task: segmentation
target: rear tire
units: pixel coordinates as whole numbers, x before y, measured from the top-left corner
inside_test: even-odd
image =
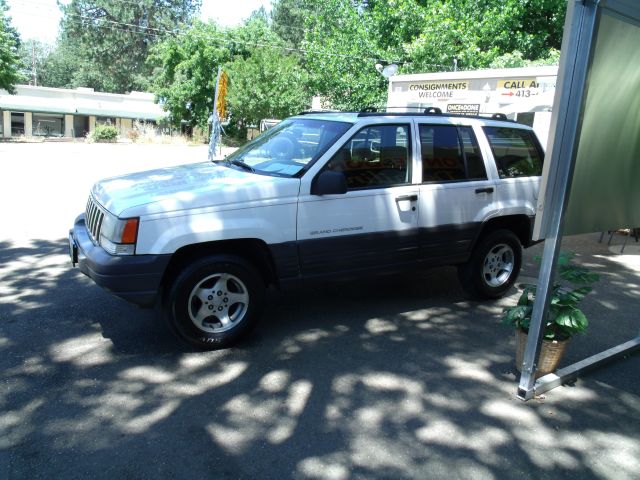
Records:
[[[489,233],[480,239],[473,252],[468,262],[458,267],[458,275],[464,289],[471,297],[481,299],[494,299],[502,297],[512,286],[519,275],[522,259],[522,247],[517,236],[509,230],[501,229]]]
[[[170,328],[177,336],[191,344],[204,349],[226,348],[248,333],[255,325],[261,312],[264,299],[265,284],[258,271],[249,263],[238,257],[226,255],[219,255],[204,258],[189,265],[179,274],[170,289],[165,302],[165,311]]]

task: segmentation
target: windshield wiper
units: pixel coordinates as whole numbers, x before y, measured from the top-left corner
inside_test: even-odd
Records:
[[[255,172],[255,169],[249,165],[242,161],[237,159],[226,159],[226,163],[241,167],[242,168],[246,170],[251,172]]]

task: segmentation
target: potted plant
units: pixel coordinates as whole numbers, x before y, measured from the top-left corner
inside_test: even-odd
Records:
[[[549,310],[544,329],[544,336],[538,363],[536,377],[555,371],[560,360],[566,349],[569,340],[575,333],[584,333],[588,326],[588,321],[584,313],[577,306],[592,289],[591,285],[599,279],[599,275],[591,272],[586,267],[578,265],[573,262],[575,254],[571,252],[561,252],[558,261],[556,281],[553,286]],[[516,362],[517,370],[521,371],[528,330],[530,325],[536,291],[536,284],[522,284],[523,291],[516,305],[504,309],[502,320],[503,324],[516,327],[516,343],[517,347]],[[536,257],[536,261],[540,261],[540,257]]]

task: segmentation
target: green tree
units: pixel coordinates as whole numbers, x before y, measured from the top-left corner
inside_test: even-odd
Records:
[[[452,70],[455,58],[460,69],[488,68],[494,62],[516,63],[520,54],[522,63],[544,63],[553,58],[553,51],[560,48],[566,0],[433,0],[428,2],[417,0],[315,0],[306,15],[304,49],[308,51],[305,64],[310,72],[315,93],[325,96],[334,107],[354,109],[383,103],[386,91],[386,83],[373,67],[380,60],[401,63],[401,73],[434,72]]]
[[[21,43],[18,52],[22,65],[22,74],[30,85],[43,85],[42,78],[45,62],[54,49],[54,47],[46,43],[33,39],[29,39]]]
[[[79,80],[87,75],[87,71],[93,68],[90,62],[85,62],[85,69],[78,68],[83,60],[77,55],[77,49],[66,45],[52,45],[31,39],[20,44],[19,53],[22,64],[22,75],[28,80],[29,84],[48,87],[67,88],[83,85]]]
[[[153,48],[148,62],[155,67],[153,90],[164,109],[169,112],[169,120],[178,127],[183,120],[193,127],[198,126],[205,129],[212,109],[217,68],[231,59],[231,53],[225,41],[224,32],[214,23],[197,22],[183,35],[168,38]]]
[[[208,120],[212,111],[217,70],[220,65],[237,73],[239,85],[246,85],[246,91],[241,93],[234,85],[236,74],[230,73],[230,101],[234,97],[235,107],[231,107],[235,118],[246,121],[250,117],[239,103],[239,98],[263,91],[257,76],[252,82],[246,80],[246,73],[258,65],[271,71],[283,71],[299,80],[305,76],[293,66],[294,61],[283,54],[283,45],[280,39],[269,27],[266,16],[260,14],[254,15],[241,26],[231,29],[220,28],[214,22],[204,23],[198,20],[185,34],[167,39],[153,48],[148,62],[154,66],[154,91],[163,108],[169,112],[169,119],[175,125],[185,122],[193,127],[197,126],[204,130],[208,127]],[[284,111],[281,102],[298,107],[297,101],[291,100],[297,94],[293,93],[287,98],[277,98],[283,90],[278,90],[278,94],[273,94],[269,100],[274,104],[272,108],[261,107],[263,111],[279,113]],[[260,53],[275,48],[275,54]],[[254,55],[258,57],[252,62],[247,61]],[[284,62],[280,67],[277,62]],[[273,65],[266,64],[273,61]],[[240,116],[235,115],[236,110]]]
[[[117,0],[71,0],[68,4],[58,3],[62,11],[60,46],[68,57],[76,59],[72,80],[73,86],[85,86],[108,92],[123,92],[148,89],[151,71],[146,61],[151,46],[182,29],[184,25],[190,23],[201,5],[201,0],[140,0],[136,2]]]
[[[272,23],[272,28],[277,35],[288,44],[295,48],[300,47],[305,37],[305,21],[309,14],[313,9],[313,0],[274,0],[270,15]]]
[[[80,78],[78,71],[78,67],[81,61],[77,54],[76,49],[65,45],[57,44],[42,61],[42,65],[38,70],[38,79],[39,85],[48,87],[67,88],[74,88],[78,86],[84,86],[84,84],[75,82]],[[90,69],[90,62],[85,62],[89,64],[85,67]]]
[[[240,58],[229,64],[228,71],[230,84],[228,96],[229,109],[233,120],[245,126],[250,125],[256,125],[262,118],[284,118],[309,108],[311,97],[307,91],[308,76],[298,63],[298,59],[294,56],[285,54],[280,50],[272,48],[258,48],[248,59]]]
[[[22,66],[18,53],[18,49],[20,44],[19,36],[16,30],[12,27],[10,19],[6,13],[8,9],[5,0],[0,0],[0,88],[5,90],[12,94],[15,93],[15,85],[23,80],[20,70]]]
[[[357,5],[348,0],[328,0],[324,2],[316,2],[313,13],[309,15],[305,42],[301,45],[305,51],[305,65],[311,76],[311,86],[315,94],[319,94],[327,99],[332,107],[344,110],[358,110],[364,107],[380,105],[384,100],[386,81],[375,69],[375,64],[388,56],[377,37],[377,27],[367,6]]]
[[[427,26],[417,35],[403,44],[403,58],[407,61],[406,70],[414,72],[423,71],[440,71],[451,68],[455,57],[458,61],[458,67],[464,69],[487,68],[497,57],[517,51],[521,53],[524,61],[530,61],[549,56],[550,50],[560,48],[566,4],[566,0],[466,0],[462,1],[443,1],[429,3],[420,13]]]
[[[555,49],[550,49],[546,57],[533,60],[526,60],[521,52],[516,50],[512,52],[497,57],[490,63],[490,68],[512,68],[532,66],[559,65],[560,51]]]

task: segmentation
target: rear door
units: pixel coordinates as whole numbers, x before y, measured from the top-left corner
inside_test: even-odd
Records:
[[[308,277],[367,270],[385,271],[417,261],[418,248],[417,213],[418,187],[411,184],[412,168],[412,138],[410,121],[400,121],[393,124],[376,123],[360,128],[338,149],[315,175],[307,175],[302,181],[298,215],[298,248],[302,274]],[[313,178],[325,170],[330,170],[343,173],[347,179],[348,191],[344,195],[310,195]]]
[[[485,165],[474,130],[471,126],[448,124],[436,124],[418,121],[417,134],[420,146],[421,174],[419,202],[420,256],[423,261],[434,264],[446,264],[462,262],[467,259],[482,223],[493,211],[496,198],[495,183],[488,177]]]

